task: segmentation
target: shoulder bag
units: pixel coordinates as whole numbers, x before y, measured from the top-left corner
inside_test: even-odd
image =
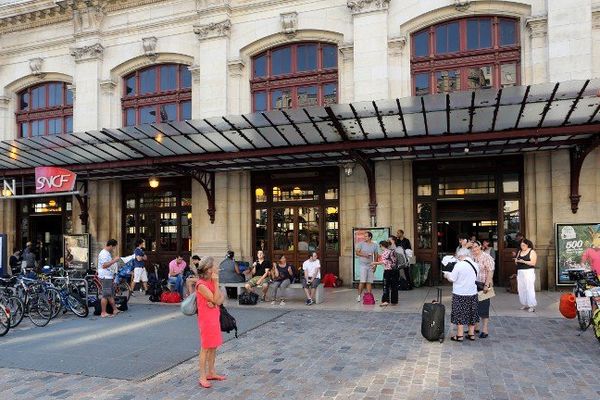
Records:
[[[195,291],[192,293],[181,303],[180,308],[182,313],[187,316],[192,316],[196,314],[197,314],[196,292]]]
[[[476,278],[475,279],[475,283],[477,287],[477,291],[483,291],[484,287],[485,287],[485,283],[477,280],[477,271],[473,264],[469,261],[467,260],[463,260],[466,262],[472,267],[475,273]]]

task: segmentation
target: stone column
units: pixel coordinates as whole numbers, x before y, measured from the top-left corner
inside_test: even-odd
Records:
[[[0,96],[0,128],[3,128],[0,134],[0,140],[10,140],[14,138],[10,136],[9,132],[14,132],[15,128],[9,129],[12,124],[14,127],[14,115],[12,119],[9,111],[10,97],[6,96]]]
[[[354,60],[354,101],[361,101],[387,99],[389,95],[388,48],[388,10],[390,0],[348,0],[347,4],[353,14]]]
[[[194,25],[194,32],[200,41],[197,65],[199,69],[197,78],[200,82],[196,85],[198,90],[195,95],[199,100],[199,109],[197,109],[201,118],[225,115],[227,112],[227,76],[228,72],[227,53],[231,24],[229,18],[218,22],[212,22],[208,24],[200,24]]]
[[[115,128],[123,126],[119,118],[122,114],[119,112],[113,112],[116,105],[120,105],[120,99],[114,94],[117,86],[116,82],[109,80],[99,81],[99,83],[101,94],[101,99],[100,106],[101,106],[99,118],[100,128]]]
[[[228,62],[228,70],[230,83],[228,87],[228,114],[233,115],[238,115],[244,112],[241,105],[242,85],[248,80],[244,78],[244,69],[245,65],[241,59],[237,59]]]
[[[592,77],[600,77],[600,5],[593,8],[592,15],[592,64],[593,66]]]
[[[88,228],[91,235],[92,261],[97,262],[95,258],[108,239],[116,239],[119,243],[118,250],[122,245],[122,207],[121,182],[117,180],[110,181],[91,181],[88,183],[89,205],[89,213]],[[126,249],[125,254],[130,250]]]
[[[576,2],[564,1],[547,1],[548,17],[549,81],[556,82],[578,79],[589,79],[592,75],[592,0],[580,0]]]
[[[354,49],[352,43],[347,43],[340,45],[338,49],[341,55],[340,59],[341,63],[339,63],[339,86],[338,95],[340,103],[351,103],[354,99],[354,61],[353,57]]]
[[[6,245],[7,254],[12,254],[13,247],[20,247],[20,243],[17,243],[16,220],[16,200],[8,200],[4,199],[0,201],[0,232],[7,234],[7,247]],[[6,273],[10,268],[6,263],[4,273]],[[3,261],[8,262],[8,257]]]
[[[101,74],[102,59],[104,48],[100,42],[71,48],[71,55],[74,57],[76,65],[73,85],[79,95],[75,96],[73,109],[74,111],[73,126],[74,132],[89,130],[94,130],[100,128],[100,89],[99,82]]]
[[[532,84],[547,82],[548,78],[548,55],[547,32],[547,18],[543,16],[527,18],[526,25],[529,32],[529,36],[531,40],[530,45],[530,60],[527,60],[529,65],[528,71],[526,71],[526,78],[522,79],[523,83]]]
[[[388,64],[390,80],[389,81],[389,93],[391,98],[399,98],[404,96],[408,96],[410,92],[405,92],[404,81],[410,81],[410,64],[406,70],[403,61],[404,50],[406,43],[406,37],[402,36],[388,40]]]

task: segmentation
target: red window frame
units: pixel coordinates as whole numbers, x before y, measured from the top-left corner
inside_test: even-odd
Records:
[[[501,66],[508,64],[515,64],[515,74],[514,85],[520,84],[521,77],[520,71],[521,53],[519,20],[513,18],[494,16],[476,16],[452,20],[433,25],[411,34],[411,90],[413,95],[417,95],[416,90],[416,76],[421,74],[428,73],[429,94],[446,92],[437,90],[436,73],[443,71],[459,71],[460,77],[460,86],[455,90],[469,90],[469,78],[468,69],[492,66],[491,81],[490,87],[501,88]],[[469,20],[484,20],[491,19],[491,47],[467,50],[467,24]],[[459,25],[459,51],[441,54],[436,52],[436,28],[457,21]],[[510,21],[515,24],[515,43],[507,45],[500,46],[500,21]],[[415,56],[415,36],[427,31],[429,35],[429,54],[425,56]]]
[[[252,76],[250,81],[252,101],[252,108],[253,112],[257,111],[255,97],[257,93],[264,92],[266,97],[267,111],[275,109],[271,105],[271,92],[278,90],[290,90],[291,103],[289,109],[298,108],[297,92],[299,88],[317,86],[317,105],[324,105],[324,86],[331,84],[336,84],[336,97],[334,103],[338,103],[339,95],[338,70],[338,63],[339,59],[336,45],[331,43],[323,42],[299,42],[297,43],[275,47],[265,51],[257,55],[252,58]],[[297,47],[306,45],[317,45],[317,68],[312,70],[297,71]],[[290,57],[291,69],[290,73],[276,75],[272,75],[272,62],[271,58],[273,52],[285,48],[290,48]],[[324,68],[323,63],[323,49],[327,46],[335,47],[335,67]],[[256,60],[264,56],[266,57],[266,76],[255,77],[255,64]]]
[[[161,116],[160,107],[169,104],[176,104],[176,120],[179,121],[183,120],[183,103],[190,102],[192,97],[191,80],[191,73],[190,74],[190,87],[183,87],[182,71],[187,71],[188,66],[183,64],[168,63],[164,63],[140,69],[129,74],[123,78],[123,91],[121,100],[122,110],[122,126],[133,126],[127,124],[127,111],[133,109],[135,113],[135,121],[133,125],[137,125],[141,124],[141,109],[148,107],[154,107],[155,117],[155,123],[163,122]],[[167,66],[176,66],[176,88],[171,90],[161,91],[160,87],[161,77],[161,68]],[[155,92],[140,94],[141,83],[140,74],[150,70],[155,70]],[[127,82],[131,77],[135,77],[135,91],[133,95],[127,95]]]
[[[60,119],[61,128],[59,132],[53,134],[72,133],[73,105],[71,95],[71,103],[68,103],[68,83],[57,81],[51,81],[31,86],[18,93],[17,111],[15,113],[17,128],[17,137],[32,137],[32,123],[36,122],[44,124],[44,135],[50,135],[49,130],[50,122],[56,119]],[[50,99],[50,85],[61,84],[62,94],[60,104],[49,107]],[[45,105],[42,107],[32,108],[32,91],[41,88],[44,92]],[[25,94],[29,96],[28,106],[25,110],[20,108],[23,103]],[[27,126],[27,135],[23,136],[23,126]],[[71,123],[71,129],[67,129],[69,118]]]

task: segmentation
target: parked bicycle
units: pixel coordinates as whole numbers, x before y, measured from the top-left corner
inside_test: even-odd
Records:
[[[2,287],[0,290],[0,304],[1,304],[8,309],[10,316],[10,328],[14,328],[18,326],[21,322],[24,316],[25,312],[25,306],[22,300],[18,297],[12,294],[12,292],[6,288]],[[7,280],[3,279],[3,282],[7,282]]]
[[[571,280],[575,282],[573,293],[576,297],[577,317],[580,329],[583,332],[593,325],[596,338],[600,341],[600,309],[598,306],[600,303],[600,282],[595,272],[584,269],[569,269],[567,271]],[[578,298],[587,300],[577,300]]]
[[[7,279],[0,278],[4,291],[9,291],[20,299],[24,305],[25,313],[34,325],[42,327],[48,324],[52,316],[52,306],[48,298],[47,290],[42,286],[38,284],[38,280],[31,278],[27,278],[23,276],[20,276]]]
[[[7,307],[0,303],[0,337],[6,335],[10,329],[11,325],[10,320],[10,312]]]

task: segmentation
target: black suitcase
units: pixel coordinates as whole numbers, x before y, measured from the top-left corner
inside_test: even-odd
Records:
[[[423,304],[421,332],[423,337],[429,341],[440,341],[440,343],[444,341],[445,323],[445,307],[442,303],[442,289],[438,287],[438,296],[437,301]]]

